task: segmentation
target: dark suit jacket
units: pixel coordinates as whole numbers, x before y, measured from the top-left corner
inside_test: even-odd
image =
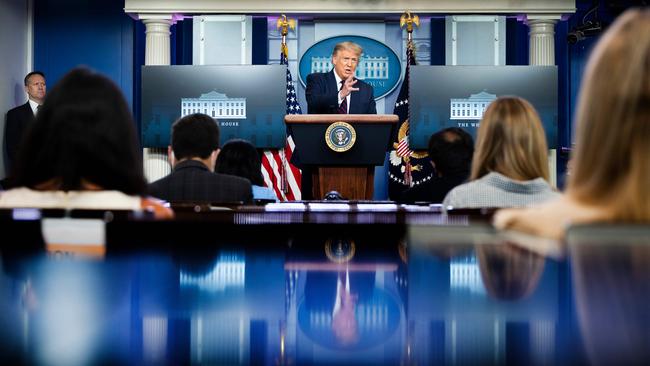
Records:
[[[169,175],[149,184],[149,195],[171,202],[186,202],[225,203],[241,201],[245,203],[252,203],[253,198],[250,180],[244,178],[211,172],[202,162],[191,160],[187,160],[177,164]]]
[[[442,203],[447,193],[455,187],[465,182],[469,174],[460,174],[449,176],[435,177],[428,181],[419,185],[410,188],[402,192],[399,202],[402,203],[427,202],[434,203]]]
[[[307,76],[306,95],[309,114],[338,114],[338,95],[339,87],[336,82],[334,70],[327,73],[314,73]],[[349,114],[376,114],[376,107],[373,95],[373,87],[361,80],[357,79],[358,80],[354,87],[358,87],[359,91],[353,91],[350,96]]]
[[[6,164],[5,164],[7,172],[11,169],[13,163],[15,163],[19,147],[24,136],[34,120],[34,114],[28,102],[20,106],[14,108],[8,111],[6,117],[5,132],[4,136],[5,140]]]

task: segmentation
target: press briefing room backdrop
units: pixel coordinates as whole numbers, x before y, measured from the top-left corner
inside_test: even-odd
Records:
[[[384,52],[381,61],[394,72],[370,81],[374,86],[378,114],[392,114],[402,85],[406,63],[406,31],[400,27],[400,16],[407,10],[419,16],[420,25],[414,29],[415,58],[417,65],[465,65],[480,66],[531,65],[557,66],[557,95],[556,140],[549,154],[553,180],[562,186],[568,152],[571,146],[573,114],[582,73],[590,49],[609,22],[627,7],[638,4],[634,1],[519,0],[471,1],[345,1],[281,1],[131,0],[122,1],[102,0],[89,2],[80,0],[3,0],[0,4],[0,42],[3,58],[0,68],[0,109],[2,113],[26,101],[22,77],[31,70],[43,70],[50,88],[73,66],[86,65],[110,77],[122,90],[133,111],[139,132],[143,130],[141,117],[142,89],[142,65],[264,65],[280,63],[281,35],[276,23],[281,14],[297,19],[297,26],[287,34],[288,69],[292,76],[299,104],[306,113],[305,85],[306,75],[315,70],[308,61],[320,58],[327,62],[331,50],[323,45],[334,37],[362,42],[374,52]],[[145,173],[151,181],[169,172],[164,149],[143,147]],[[400,179],[389,172],[388,154],[385,164],[376,168],[374,199],[387,199],[389,180]],[[241,83],[253,84],[257,81],[243,77]],[[3,161],[0,167],[0,176],[6,176]]]

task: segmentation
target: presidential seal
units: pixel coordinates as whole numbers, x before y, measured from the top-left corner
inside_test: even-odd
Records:
[[[356,132],[352,125],[348,124],[349,123],[339,121],[331,124],[327,129],[325,133],[325,140],[330,149],[336,152],[345,152],[352,148],[356,140]]]

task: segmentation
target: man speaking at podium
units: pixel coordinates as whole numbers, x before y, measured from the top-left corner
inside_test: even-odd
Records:
[[[376,109],[372,86],[354,77],[357,66],[360,61],[362,50],[360,46],[352,42],[341,42],[335,46],[332,55],[333,70],[326,73],[314,73],[307,76],[306,95],[309,114],[376,114]]]

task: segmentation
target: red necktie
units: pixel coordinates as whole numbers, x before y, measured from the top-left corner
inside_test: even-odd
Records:
[[[342,101],[340,105],[339,104],[338,113],[341,114],[346,114],[348,113],[347,108],[347,95]],[[345,80],[341,80],[341,89],[343,85],[344,84]]]

